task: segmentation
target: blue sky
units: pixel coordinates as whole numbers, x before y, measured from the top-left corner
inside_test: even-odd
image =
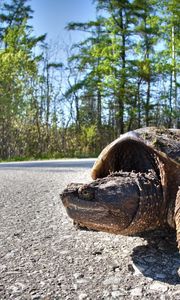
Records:
[[[67,24],[67,23],[72,21],[79,22],[85,22],[94,19],[96,14],[95,9],[95,5],[92,4],[92,0],[30,0],[29,3],[34,11],[33,18],[31,22],[34,28],[35,35],[39,35],[47,33],[47,40],[52,40],[61,39],[64,41],[68,41],[70,35],[71,35],[73,42],[81,38],[82,33],[78,32],[74,32],[68,33],[64,28]]]

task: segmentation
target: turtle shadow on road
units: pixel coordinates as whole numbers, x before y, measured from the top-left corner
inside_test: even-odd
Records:
[[[149,236],[145,237],[147,241],[147,245],[138,246],[133,249],[133,253],[131,255],[134,264],[137,268],[144,276],[163,282],[168,283],[172,285],[180,284],[180,277],[178,273],[178,269],[180,268],[180,255],[177,250],[176,240],[175,233],[170,233],[170,235],[164,236],[159,236],[155,234],[154,236]]]

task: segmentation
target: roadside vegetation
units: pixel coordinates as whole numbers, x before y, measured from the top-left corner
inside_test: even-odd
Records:
[[[72,45],[66,45],[61,41],[47,42],[47,35],[35,36],[30,21],[33,15],[29,0],[2,0],[0,4],[0,146],[0,160],[18,160],[36,158],[87,157],[97,155],[104,146],[110,142],[120,134],[140,127],[151,126],[180,127],[179,92],[179,57],[178,51],[180,47],[180,12],[179,0],[127,0],[123,1],[113,0],[98,0],[92,1],[97,10],[97,19],[83,23],[70,22],[67,26],[67,31],[73,32],[77,30],[83,32],[83,39]]]

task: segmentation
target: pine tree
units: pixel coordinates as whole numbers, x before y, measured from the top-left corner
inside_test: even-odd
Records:
[[[83,72],[84,74],[78,82],[67,90],[67,94],[73,93],[77,90],[82,89],[83,92],[79,99],[81,102],[81,110],[78,104],[78,111],[76,108],[76,115],[78,118],[78,123],[80,122],[83,124],[85,120],[87,124],[96,124],[99,130],[102,123],[102,89],[101,89],[103,78],[102,80],[101,59],[100,51],[101,44],[107,42],[107,35],[104,31],[103,26],[103,18],[99,18],[95,21],[84,23],[71,23],[67,26],[69,30],[79,30],[88,32],[88,37],[83,41],[77,45],[74,45],[73,48],[76,49],[76,53],[70,57],[70,61],[77,61],[76,67],[79,72]],[[76,97],[74,98],[78,101]],[[96,52],[97,49],[98,55]]]
[[[28,22],[32,17],[33,11],[30,6],[26,3],[30,1],[28,0],[11,0],[11,2],[10,3],[4,2],[2,5],[0,16],[0,22],[4,26],[0,27],[0,36],[1,42],[5,36],[9,28],[17,27],[23,25],[25,26],[28,33],[32,32],[33,28]],[[33,38],[31,34],[29,34],[29,42],[34,43],[34,47],[39,41],[43,42],[45,39],[46,35],[38,36],[40,37]]]
[[[168,126],[172,128],[172,126],[177,128],[179,126],[180,104],[178,100],[178,88],[180,85],[178,82],[179,62],[179,52],[178,50],[180,46],[180,34],[179,36],[180,28],[179,20],[180,18],[180,8],[179,1],[175,0],[167,1],[168,0],[163,0],[160,2],[160,6],[162,13],[162,36],[164,40],[164,44],[165,50],[162,51],[161,56],[164,56],[163,65],[163,71],[167,73],[166,81],[169,88],[169,92],[167,97],[169,102],[166,101],[165,106],[164,115],[166,115],[166,119],[168,116]],[[168,79],[169,82],[167,82],[167,77]]]

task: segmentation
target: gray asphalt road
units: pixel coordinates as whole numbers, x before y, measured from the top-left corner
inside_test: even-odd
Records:
[[[26,168],[91,168],[95,160],[96,159],[62,159],[60,160],[50,160],[32,161],[12,162],[4,163],[0,163],[0,170],[5,168],[7,169]]]
[[[175,248],[166,242],[165,238],[154,237],[154,242],[149,245],[143,238],[115,236],[105,233],[78,231],[73,227],[72,222],[68,217],[60,201],[59,194],[66,185],[71,182],[86,182],[90,180],[90,168],[94,160],[74,160],[72,161],[56,161],[30,162],[0,164],[0,299],[35,299],[49,300],[54,299],[140,299],[180,299],[180,284],[178,270],[180,263],[180,258]]]

